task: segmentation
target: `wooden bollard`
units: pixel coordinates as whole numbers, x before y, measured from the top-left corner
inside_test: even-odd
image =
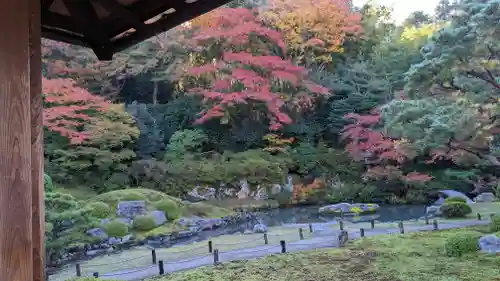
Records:
[[[304,240],[303,229],[301,228],[299,228],[299,236],[300,240]]]
[[[311,234],[313,232],[313,228],[312,224],[309,224],[309,230]]]
[[[94,272],[93,275],[93,277],[98,278],[99,277],[99,273],[98,272]]]
[[[375,225],[375,221],[373,220],[370,221],[371,225],[371,228],[374,229]]]
[[[425,221],[426,225],[429,225],[429,219],[426,213],[425,217]]]
[[[404,234],[404,227],[403,222],[399,222],[398,226],[400,230],[400,234]]]
[[[341,231],[338,236],[339,247],[342,247],[343,245],[343,231]]]
[[[155,249],[153,249],[151,250],[152,258],[152,264],[156,264],[157,260],[156,252]]]
[[[158,263],[159,276],[160,275],[164,275],[165,271],[164,268],[164,264],[163,260],[159,260]]]
[[[344,223],[341,219],[339,222],[339,224],[340,230],[343,231],[344,229]]]
[[[340,213],[342,219],[343,217],[344,219],[344,212],[342,209]]]
[[[208,242],[208,252],[211,253],[213,252],[213,243],[210,239]]]
[[[478,220],[482,220],[481,214],[479,213],[477,213],[477,218]]]
[[[285,240],[281,240],[280,243],[281,249],[281,253],[286,253],[286,244]]]
[[[438,221],[437,220],[433,220],[433,230],[438,230]]]
[[[81,265],[78,263],[76,263],[76,276],[79,277],[81,276]]]
[[[214,259],[214,265],[218,265],[219,263],[219,251],[220,250],[216,249],[213,251]]]
[[[265,245],[268,245],[268,237],[267,233],[265,233],[263,234],[264,240]]]
[[[361,237],[365,237],[365,232],[364,228],[361,228],[360,231],[360,235]]]

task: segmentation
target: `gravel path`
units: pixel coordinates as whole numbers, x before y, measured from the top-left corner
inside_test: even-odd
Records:
[[[335,231],[332,230],[329,234],[323,233],[317,234],[321,236],[295,242],[287,243],[286,248],[288,252],[292,252],[324,248],[339,247],[338,236],[341,230]],[[219,255],[219,262],[225,262],[239,260],[245,260],[263,257],[268,255],[280,253],[281,249],[280,245],[268,245],[253,248],[222,252]],[[155,276],[159,274],[157,265],[152,265],[147,267],[102,274],[99,277],[103,279],[117,279],[127,281],[136,281]],[[164,263],[165,273],[180,271],[203,266],[212,265],[214,260],[213,255],[198,257],[193,259]],[[439,224],[439,229],[461,228],[470,226],[485,225],[490,222],[486,220],[473,220],[469,221],[464,221],[450,222]],[[394,234],[399,233],[399,228],[383,229],[378,229],[365,229],[365,236],[372,236],[384,234]],[[433,224],[420,226],[405,226],[405,233],[411,232],[426,231],[433,230]],[[348,230],[349,240],[360,238],[360,231]]]

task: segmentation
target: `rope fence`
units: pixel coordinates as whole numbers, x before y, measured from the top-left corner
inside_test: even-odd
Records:
[[[253,239],[231,243],[215,243],[210,239],[207,244],[183,250],[176,250],[177,247],[167,248],[168,252],[163,252],[159,249],[151,248],[151,253],[128,259],[113,262],[96,264],[75,264],[75,276],[111,277],[147,271],[157,268],[158,275],[162,275],[175,270],[168,270],[170,265],[194,262],[200,260],[197,266],[206,265],[213,259],[213,265],[219,265],[221,256],[227,261],[242,259],[247,259],[249,255],[260,252],[264,255],[283,253],[287,253],[287,244],[296,242],[295,247],[301,246],[309,248],[324,248],[332,246],[342,247],[349,239],[349,233],[355,237],[363,238],[369,233],[376,230],[376,234],[405,234],[406,229],[422,231],[428,230],[435,231],[440,229],[438,219],[429,220],[426,216],[425,223],[417,224],[398,222],[396,228],[377,227],[377,223],[373,220],[366,225],[358,224],[366,227],[352,228],[357,224],[346,224],[341,220],[338,225],[338,231],[333,231],[326,234],[315,233],[313,225],[309,224],[309,228],[299,228],[296,235],[289,235],[285,241],[283,234],[264,233]],[[99,272],[100,267],[115,265],[126,265],[132,261],[135,268],[119,268],[108,273]],[[333,238],[313,243],[299,244],[299,240],[305,240],[308,238],[329,237]],[[481,214],[477,214],[477,220],[484,220]],[[494,214],[490,214],[489,218],[493,218]],[[269,250],[276,249],[275,253]],[[241,245],[241,248],[235,247]]]

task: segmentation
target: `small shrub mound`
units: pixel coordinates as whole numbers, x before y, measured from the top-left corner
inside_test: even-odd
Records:
[[[464,254],[474,252],[479,249],[478,243],[478,239],[480,238],[482,234],[478,232],[474,231],[461,231],[456,233],[451,234],[446,238],[445,243],[445,252],[447,256],[454,257],[459,257]]]
[[[103,202],[92,202],[94,203],[90,203],[87,207],[89,211],[90,216],[97,218],[101,218],[102,219],[108,217],[112,212],[112,208],[105,203]]]
[[[443,204],[440,209],[441,209],[443,216],[447,218],[462,218],[466,216],[472,212],[472,210],[468,204],[460,202],[450,202]]]
[[[125,236],[128,232],[128,225],[120,221],[116,220],[112,220],[102,227],[104,231],[108,236],[113,237],[121,237]]]
[[[465,203],[467,202],[465,198],[459,197],[449,197],[444,200],[445,205],[447,203],[458,202]]]
[[[153,217],[149,215],[142,215],[144,216],[139,216],[135,218],[134,217],[133,225],[134,229],[141,231],[148,231],[153,229],[157,227],[156,226],[155,221]]]
[[[162,211],[166,213],[167,217],[172,220],[180,217],[181,213],[180,207],[177,204],[177,203],[172,200],[168,199],[164,199],[154,204],[157,209]]]
[[[500,216],[498,215],[494,215],[490,223],[491,232],[500,232]]]

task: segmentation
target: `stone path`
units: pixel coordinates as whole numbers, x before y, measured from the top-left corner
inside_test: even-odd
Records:
[[[280,245],[268,245],[245,249],[241,249],[219,253],[219,262],[225,262],[237,260],[245,260],[263,257],[268,255],[280,253],[281,249]],[[338,239],[339,231],[331,231],[330,235],[325,235],[295,242],[287,243],[286,247],[288,252],[293,252],[323,248],[339,247]],[[120,271],[111,273],[101,274],[99,278],[106,279],[115,279],[127,281],[135,281],[159,275],[157,264],[146,267]],[[172,262],[165,262],[164,267],[166,273],[185,270],[203,266],[212,265],[214,260],[213,255],[206,256]],[[473,220],[469,221],[464,221],[450,222],[439,224],[439,229],[461,228],[470,226],[485,225],[490,222],[487,220]],[[395,228],[387,229],[378,229],[365,229],[365,236],[371,236],[385,234],[395,234],[399,233],[399,229]],[[405,226],[405,233],[411,232],[426,231],[433,230],[433,224],[420,226]],[[360,238],[360,231],[349,230],[349,240]]]

